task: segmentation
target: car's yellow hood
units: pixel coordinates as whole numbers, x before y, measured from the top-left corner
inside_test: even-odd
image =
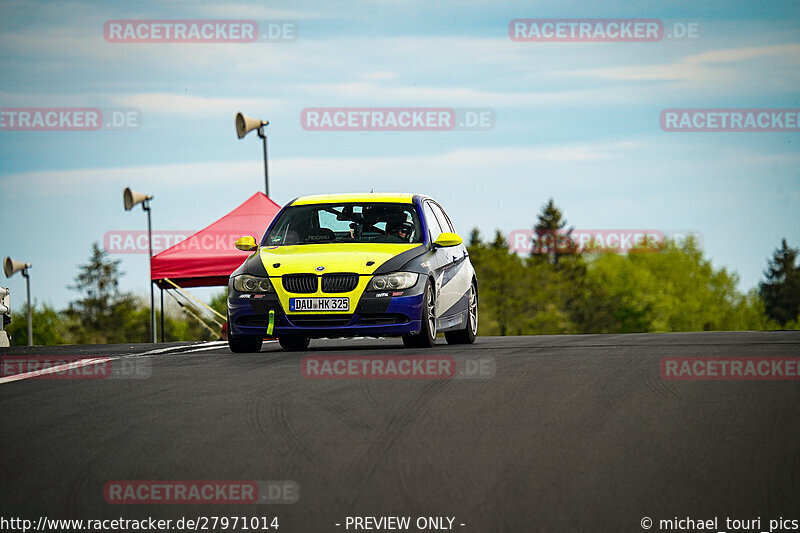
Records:
[[[280,276],[285,274],[308,273],[320,274],[339,272],[349,272],[361,274],[371,274],[382,264],[397,255],[420,245],[418,244],[352,243],[331,243],[327,244],[311,244],[271,247],[267,246],[259,249],[260,258],[269,276]],[[325,267],[320,272],[316,267]],[[367,262],[373,262],[368,267]]]

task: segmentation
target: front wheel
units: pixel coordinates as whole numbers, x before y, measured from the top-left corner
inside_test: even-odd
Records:
[[[421,330],[419,334],[413,335],[403,335],[403,341],[406,348],[429,348],[434,346],[437,332],[436,331],[435,301],[433,288],[429,280],[426,285],[424,293],[421,317]]]
[[[297,335],[286,335],[278,338],[280,344],[283,349],[287,351],[302,351],[308,348],[310,342],[309,338]]]
[[[445,332],[445,337],[448,344],[470,344],[474,343],[477,335],[478,323],[478,295],[476,283],[473,281],[470,289],[467,322],[464,330],[449,332]]]
[[[228,337],[228,342],[230,350],[235,353],[258,353],[262,346],[262,338],[249,336],[247,337],[235,337],[229,334]]]

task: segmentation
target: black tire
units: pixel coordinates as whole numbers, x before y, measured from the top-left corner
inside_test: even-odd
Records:
[[[278,338],[280,344],[283,349],[287,351],[302,351],[307,349],[310,343],[310,339],[299,335],[288,335],[286,336],[282,336]]]
[[[478,315],[478,296],[477,285],[474,280],[470,289],[467,320],[465,329],[445,333],[445,337],[448,344],[470,344],[474,343],[477,335]]]
[[[419,334],[413,335],[404,335],[403,340],[404,346],[408,348],[429,348],[435,346],[436,334],[436,324],[434,291],[429,279],[423,293],[424,295],[421,316],[421,330]]]
[[[229,334],[228,338],[228,342],[230,350],[235,353],[256,353],[260,352],[263,339],[259,337],[248,336],[244,337],[235,337]]]

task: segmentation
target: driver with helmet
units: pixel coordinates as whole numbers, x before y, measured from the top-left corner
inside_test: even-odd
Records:
[[[407,222],[390,222],[386,224],[386,234],[396,238],[404,242],[409,242],[412,232],[412,225]]]

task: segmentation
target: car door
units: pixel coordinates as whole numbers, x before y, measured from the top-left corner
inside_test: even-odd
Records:
[[[468,306],[467,293],[471,285],[472,273],[467,257],[466,246],[463,242],[457,246],[441,248],[436,252],[441,254],[441,274],[439,290],[437,301],[437,316],[444,317],[450,317],[466,310]],[[431,209],[443,231],[455,233],[452,223],[440,205],[435,202],[431,201]],[[442,329],[451,326],[455,326],[459,322],[446,321],[440,324]]]
[[[435,309],[437,317],[441,315],[440,310],[439,298],[443,277],[443,271],[449,264],[448,257],[444,248],[436,248],[430,261],[430,266],[435,277]],[[423,204],[423,212],[428,230],[430,241],[432,244],[444,231],[433,210],[433,201],[425,201]]]

